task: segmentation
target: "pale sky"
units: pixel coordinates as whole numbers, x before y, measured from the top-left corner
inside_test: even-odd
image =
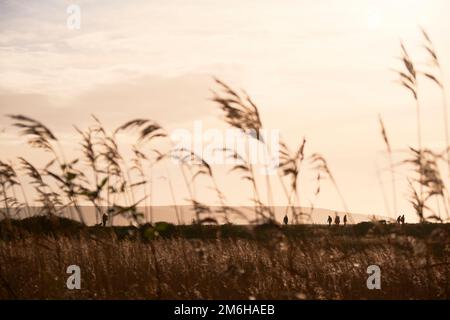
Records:
[[[210,100],[213,75],[235,87],[245,89],[258,105],[265,128],[280,129],[285,139],[294,149],[304,135],[307,139],[307,153],[320,152],[326,157],[351,211],[372,214],[387,214],[376,171],[386,167],[377,115],[382,114],[394,149],[399,150],[416,144],[414,104],[409,94],[394,82],[397,78],[391,69],[399,67],[399,40],[403,39],[415,61],[425,63],[419,26],[425,27],[435,43],[446,75],[450,73],[450,32],[450,3],[445,0],[369,0],[229,1],[206,0],[202,1],[112,1],[50,1],[0,0],[0,7],[0,140],[1,160],[13,159],[20,154],[40,164],[45,158],[41,151],[30,150],[16,134],[3,114],[22,113],[43,121],[61,137],[69,155],[77,149],[73,124],[85,129],[93,112],[112,129],[126,121],[138,117],[155,119],[170,130],[177,128],[192,128],[193,121],[200,120],[210,127],[226,128],[218,119],[219,112]],[[423,128],[424,143],[430,147],[443,147],[442,116],[439,91],[422,80]],[[218,167],[219,180],[231,204],[246,204],[250,195],[249,186],[235,175],[227,175]],[[323,193],[316,203],[317,207],[342,210],[341,203],[330,186],[324,186]],[[312,201],[315,185],[312,172],[305,172],[301,182],[303,206]],[[81,7],[81,27],[78,31],[66,28],[67,8],[72,3]],[[413,211],[405,199],[406,189],[404,176],[399,172],[399,208],[412,219]],[[169,204],[171,200],[168,189],[162,182],[155,194],[155,204]],[[177,172],[172,172],[174,183],[178,183],[179,204],[187,197]],[[389,173],[383,172],[381,178],[386,194],[390,195]],[[283,204],[285,198],[274,180],[276,203]]]

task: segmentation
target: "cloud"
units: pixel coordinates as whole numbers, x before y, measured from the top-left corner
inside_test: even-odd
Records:
[[[186,122],[214,115],[214,109],[209,99],[211,95],[208,90],[214,83],[209,75],[195,74],[187,74],[177,77],[143,76],[125,81],[104,85],[100,85],[90,90],[72,98],[60,105],[57,98],[50,95],[31,93],[20,93],[4,89],[0,90],[0,108],[2,115],[9,114],[24,114],[38,119],[57,131],[62,132],[73,131],[72,124],[83,126],[90,122],[90,115],[94,114],[106,123],[112,126],[119,125],[126,121],[137,117],[154,119],[164,125],[170,126],[180,122]],[[8,120],[3,116],[0,121],[0,125],[7,126]]]

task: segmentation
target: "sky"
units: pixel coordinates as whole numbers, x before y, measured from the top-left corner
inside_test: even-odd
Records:
[[[245,89],[259,107],[264,126],[269,129],[281,130],[283,138],[294,150],[305,136],[308,154],[319,152],[326,157],[350,210],[354,212],[385,215],[392,214],[391,182],[378,123],[378,114],[383,117],[398,162],[403,155],[400,151],[416,144],[416,124],[414,102],[409,94],[395,82],[398,76],[391,70],[400,68],[400,41],[404,41],[412,57],[425,69],[427,60],[421,45],[423,41],[419,26],[424,27],[431,36],[442,59],[443,74],[450,74],[450,25],[450,20],[443,14],[450,11],[450,3],[445,0],[370,0],[227,1],[189,1],[131,0],[67,1],[45,0],[37,2],[0,0],[0,147],[2,160],[24,156],[37,163],[45,163],[46,155],[38,150],[30,150],[4,115],[12,113],[26,114],[44,122],[59,136],[68,155],[75,157],[79,149],[74,125],[85,129],[91,122],[90,114],[95,114],[111,129],[133,118],[142,117],[156,120],[170,131],[181,128],[192,129],[195,121],[201,121],[205,128],[227,128],[211,98],[211,89],[216,88],[212,77],[217,77],[234,87]],[[432,148],[442,148],[444,142],[440,93],[429,82],[421,81],[423,143]],[[301,179],[301,197],[303,204],[338,210],[343,210],[340,199],[330,184],[324,187],[319,199],[314,198],[314,173],[306,167]],[[218,165],[218,179],[230,203],[238,205],[247,204],[251,195],[248,184]],[[183,203],[187,193],[176,170],[159,168],[156,174],[161,182],[155,183],[155,204],[170,204],[172,199],[164,178],[168,173],[174,181],[178,204]],[[414,213],[406,199],[407,189],[405,175],[401,170],[397,173],[399,210],[413,220]],[[67,7],[74,4],[81,9],[80,29],[69,29]],[[274,179],[274,203],[282,205],[285,201],[281,188]],[[206,189],[204,202],[214,202]]]

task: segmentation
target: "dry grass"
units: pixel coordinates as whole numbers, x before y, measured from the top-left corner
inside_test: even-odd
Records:
[[[443,229],[438,228],[425,240],[409,236],[382,236],[355,238],[347,236],[329,234],[328,230],[316,229],[317,235],[307,239],[286,237],[282,232],[274,235],[270,241],[262,241],[247,239],[219,239],[211,240],[161,239],[148,242],[136,241],[120,241],[113,237],[107,240],[89,237],[73,238],[27,237],[23,239],[0,243],[0,298],[51,299],[160,299],[385,299],[440,299],[449,298],[449,249],[448,236]],[[373,264],[380,265],[382,272],[382,290],[368,290],[366,286],[366,268]],[[65,285],[67,277],[66,268],[73,263],[81,267],[82,290],[68,290]]]
[[[161,239],[152,231],[151,240],[118,240],[117,236],[101,237],[86,233],[80,237],[66,235],[56,238],[40,234],[0,241],[0,298],[28,298],[61,299],[65,298],[128,299],[332,299],[414,299],[449,298],[449,228],[437,228],[426,238],[397,234],[356,237],[353,227],[346,236],[318,227],[310,238],[292,237],[286,234],[275,220],[271,179],[265,175],[267,196],[261,194],[262,185],[249,158],[241,155],[235,150],[223,149],[225,155],[240,161],[229,170],[239,173],[242,180],[248,182],[253,194],[255,219],[247,221],[272,226],[274,232],[263,240],[230,238],[189,240],[185,238]],[[242,214],[228,205],[212,168],[202,157],[187,149],[174,149],[165,130],[157,122],[147,119],[133,119],[109,133],[95,116],[93,125],[79,130],[82,155],[67,159],[57,137],[41,122],[23,115],[10,115],[14,125],[26,139],[30,146],[48,152],[48,163],[40,168],[23,158],[0,161],[0,216],[8,227],[20,213],[26,212],[30,215],[30,207],[37,205],[43,209],[40,213],[54,219],[67,207],[83,223],[85,218],[79,204],[89,202],[96,210],[96,223],[105,215],[112,226],[114,217],[121,216],[137,227],[144,227],[153,222],[153,213],[146,208],[152,206],[152,172],[155,166],[167,164],[169,156],[177,158],[188,196],[187,200],[195,212],[194,227],[202,231],[202,224],[229,222],[231,214]],[[446,100],[443,73],[433,44],[427,33],[423,31],[425,49],[430,55],[430,70],[422,71],[402,43],[401,50],[402,70],[396,71],[400,82],[414,98],[417,121],[417,144],[399,164],[411,167],[412,171],[406,178],[411,188],[409,200],[421,222],[437,221],[442,223],[450,220],[449,209],[448,175],[441,174],[440,166],[446,164],[450,173],[449,141]],[[281,143],[278,177],[286,197],[286,218],[290,208],[293,222],[298,223],[304,213],[296,210],[300,205],[300,180],[306,158],[317,173],[316,198],[320,194],[323,181],[328,180],[341,199],[342,206],[352,222],[350,211],[326,160],[320,153],[305,154],[306,139],[292,153],[286,143]],[[246,145],[251,141],[270,149],[260,134],[263,124],[258,107],[245,92],[237,91],[216,78],[212,100],[221,111],[226,124],[245,133]],[[420,89],[418,79],[423,76],[432,81],[442,90],[445,148],[431,151],[422,144]],[[200,175],[209,179],[220,203],[220,209],[215,211],[206,204],[195,183]],[[393,149],[380,116],[381,131],[389,159],[391,173],[393,210],[397,207]],[[66,290],[66,267],[73,264],[80,265],[82,272],[82,290]],[[366,286],[366,268],[374,263],[382,268],[382,290],[368,290]],[[137,132],[138,136],[132,147],[132,158],[124,156],[116,134]],[[23,187],[26,182],[34,188],[34,195],[26,197]],[[169,175],[167,180],[175,206],[176,200]],[[154,139],[170,150],[156,149]],[[137,209],[142,205],[147,209],[142,213]],[[183,223],[177,210],[177,218]]]

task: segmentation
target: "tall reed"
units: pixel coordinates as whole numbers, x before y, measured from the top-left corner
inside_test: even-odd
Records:
[[[391,146],[386,130],[384,123],[380,115],[379,117],[379,122],[381,130],[381,134],[386,147],[391,175],[392,194],[393,206],[394,218],[397,214],[397,201],[396,180],[394,166],[392,154],[392,150]]]
[[[45,174],[55,180],[61,190],[65,195],[69,201],[69,203],[76,211],[81,222],[85,222],[84,216],[77,199],[78,193],[76,180],[82,178],[84,174],[75,167],[78,161],[77,159],[68,162],[65,158],[64,153],[59,141],[50,129],[37,120],[21,115],[9,115],[8,117],[15,121],[13,125],[21,130],[20,133],[28,138],[28,143],[33,147],[50,152],[54,157],[46,167]],[[58,164],[58,172],[51,171],[51,167],[54,163]]]
[[[437,52],[433,43],[430,37],[425,29],[421,28],[422,34],[424,38],[424,42],[423,46],[428,54],[429,58],[429,63],[433,70],[437,70],[438,75],[427,71],[421,72],[424,76],[434,82],[439,88],[441,92],[442,100],[443,119],[444,129],[444,137],[446,154],[448,169],[448,173],[450,177],[450,148],[449,135],[448,112],[446,90],[444,83],[444,72],[439,59]]]

